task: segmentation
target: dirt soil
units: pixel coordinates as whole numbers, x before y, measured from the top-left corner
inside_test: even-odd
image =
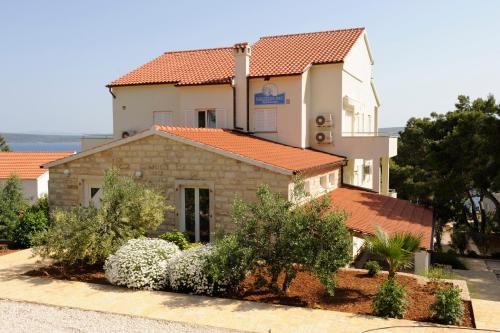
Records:
[[[21,249],[15,247],[12,243],[8,242],[0,241],[0,256],[12,253],[17,251]]]
[[[347,270],[340,270],[337,275],[337,287],[335,291],[335,295],[331,297],[326,295],[324,287],[317,278],[306,272],[300,272],[289,288],[287,295],[275,295],[266,288],[254,288],[255,276],[247,277],[239,294],[234,298],[267,303],[297,306],[369,315],[373,315],[372,302],[374,297],[378,290],[380,283],[387,279],[387,275],[382,273],[374,277],[370,277],[363,272]],[[418,284],[416,279],[411,277],[398,275],[397,280],[405,286],[409,303],[408,309],[403,319],[419,321],[432,322],[428,306],[434,302],[434,293],[436,286],[431,284],[423,285]],[[473,327],[472,307],[470,302],[464,302],[465,311],[462,326]]]
[[[300,271],[290,287],[287,294],[278,295],[274,294],[266,287],[258,288],[254,286],[256,276],[249,276],[243,282],[239,293],[229,296],[231,298],[259,302],[304,307],[370,315],[373,313],[372,304],[373,299],[378,290],[380,283],[387,279],[387,274],[381,273],[374,277],[369,277],[366,273],[352,270],[340,270],[337,275],[337,287],[335,291],[335,295],[331,297],[326,295],[325,289],[318,279],[309,273]],[[398,275],[397,280],[405,286],[409,303],[408,309],[403,319],[427,322],[432,322],[428,306],[434,302],[434,293],[436,286],[431,284],[424,285],[418,284],[416,279],[411,277]],[[108,284],[101,266],[85,267],[73,267],[69,268],[58,265],[53,265],[24,273],[27,275],[55,279],[59,279],[102,284]],[[462,326],[474,327],[471,303],[464,301],[465,311]],[[280,277],[280,283],[284,277]]]

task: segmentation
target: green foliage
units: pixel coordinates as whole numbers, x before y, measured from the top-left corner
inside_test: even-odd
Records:
[[[368,275],[371,276],[375,276],[381,269],[380,264],[376,261],[372,260],[365,262],[364,268],[368,270]]]
[[[45,195],[41,197],[30,207],[29,206],[29,211],[36,212],[43,212],[43,213],[48,221],[50,220],[50,213],[49,208],[48,199],[47,195]]]
[[[273,290],[286,292],[291,283],[300,269],[308,270],[317,276],[325,286],[329,294],[333,294],[335,284],[334,275],[337,270],[348,263],[351,259],[352,244],[350,235],[344,224],[345,214],[330,212],[328,199],[313,200],[301,206],[295,203],[302,202],[305,197],[301,183],[297,181],[293,201],[286,200],[280,194],[271,192],[268,186],[261,186],[257,191],[257,202],[248,203],[238,199],[234,202],[232,218],[236,225],[236,233],[227,236],[218,244],[217,257],[211,260],[214,264],[214,274],[227,274],[227,278],[232,279],[235,283],[243,278],[246,271],[255,271],[264,264],[271,276],[271,281],[269,287]],[[281,286],[277,286],[279,274],[284,274],[284,280]],[[232,254],[235,258],[223,258]]]
[[[38,233],[45,231],[48,227],[49,222],[47,216],[43,210],[32,210],[30,209],[23,215],[13,232],[13,241],[17,244],[23,247],[31,247],[33,244],[33,240]]]
[[[438,322],[442,324],[449,324],[453,325],[461,323],[464,312],[464,306],[462,301],[460,297],[460,289],[455,286],[448,286],[446,287],[437,289],[435,295],[435,302],[431,304],[430,309],[432,313],[433,318]]]
[[[463,270],[467,269],[465,265],[460,261],[456,254],[451,251],[449,251],[445,253],[441,252],[433,252],[431,255],[431,262],[433,265],[437,264],[450,266],[454,269],[463,269]]]
[[[23,196],[21,180],[17,176],[13,175],[8,178],[3,187],[0,188],[0,239],[4,239],[13,240],[14,235],[14,231],[19,223],[21,217],[24,211],[28,206],[28,205]]]
[[[5,152],[11,151],[10,150],[10,149],[5,139],[1,134],[0,136],[0,151]]]
[[[398,144],[398,154],[391,163],[390,182],[398,191],[398,197],[431,206],[433,207],[437,228],[442,226],[448,221],[458,221],[465,223],[469,220],[474,220],[473,229],[483,234],[488,234],[487,225],[488,219],[482,205],[483,199],[490,198],[497,210],[493,220],[500,221],[500,202],[491,194],[500,191],[500,156],[497,145],[500,140],[500,106],[496,102],[494,97],[490,95],[485,99],[479,98],[473,101],[465,96],[459,96],[454,110],[444,114],[431,114],[431,118],[411,118],[402,132]],[[464,203],[469,202],[472,206],[476,205],[471,199],[476,194],[480,200],[479,207],[468,208]]]
[[[375,296],[373,303],[374,314],[383,317],[398,318],[402,317],[405,313],[408,305],[406,298],[406,292],[404,287],[397,282],[395,278],[390,278],[383,282],[380,286],[379,292]]]
[[[453,278],[453,274],[451,272],[441,265],[432,265],[425,274],[425,278],[426,276],[431,282],[438,283],[442,282],[442,280],[447,279],[451,279]]]
[[[397,270],[401,268],[411,267],[414,252],[418,250],[420,246],[422,236],[409,233],[395,233],[390,236],[384,231],[381,228],[377,227],[375,235],[367,239],[367,245],[369,250],[374,254],[384,259],[389,266],[389,278],[393,278],[395,275]]]
[[[171,232],[168,232],[161,235],[158,237],[169,242],[176,244],[179,248],[180,250],[184,250],[190,247],[190,244],[185,234],[179,231],[175,231]]]
[[[108,256],[113,253],[128,240],[142,236],[147,232],[152,232],[162,223],[165,209],[164,198],[154,190],[144,185],[135,183],[132,179],[119,177],[116,170],[110,170],[105,174],[101,206],[98,210],[93,206],[76,208],[70,211],[55,211],[53,215],[53,222],[48,230],[38,235],[35,239],[35,251],[43,257],[48,257],[67,264],[88,264],[103,263]]]

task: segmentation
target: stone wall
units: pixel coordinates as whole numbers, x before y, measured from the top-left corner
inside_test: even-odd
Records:
[[[118,169],[121,175],[133,177],[136,171],[142,171],[143,175],[137,181],[146,182],[156,187],[165,195],[168,203],[175,206],[178,200],[176,185],[183,181],[198,181],[212,184],[214,201],[213,205],[214,213],[212,227],[219,224],[229,231],[233,228],[230,219],[231,206],[236,195],[248,200],[255,199],[255,191],[260,184],[269,184],[274,191],[278,191],[287,196],[292,177],[280,174],[195,147],[158,136],[153,135],[99,152],[67,163],[50,168],[49,193],[49,202],[52,208],[58,207],[64,209],[80,205],[83,201],[83,185],[86,180],[102,180],[105,171],[113,167]],[[166,214],[165,222],[160,228],[160,232],[178,227],[178,219],[175,211]],[[64,169],[69,169],[69,175],[64,174]]]

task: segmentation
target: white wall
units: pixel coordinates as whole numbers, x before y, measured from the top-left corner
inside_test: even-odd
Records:
[[[305,148],[305,136],[303,122],[304,118],[302,114],[302,75],[293,75],[295,76],[271,77],[269,81],[259,78],[250,79],[249,86],[250,131],[256,135],[269,140],[297,147]],[[276,109],[277,127],[275,132],[255,132],[255,110],[260,109]],[[274,84],[277,88],[279,93],[285,93],[285,104],[261,105],[255,105],[254,94],[262,92],[262,87],[266,84]]]
[[[48,195],[48,187],[49,175],[49,171],[46,172],[37,178],[37,198],[39,198],[45,195]]]
[[[38,198],[48,193],[48,183],[49,173],[48,171],[43,174],[37,179],[22,179],[21,181],[23,194],[25,199],[29,201],[30,203],[34,203]],[[5,185],[6,179],[0,179],[0,187],[3,187]]]
[[[113,92],[116,97],[113,101],[113,116],[114,138],[120,138],[123,131],[130,130],[140,131],[149,128],[153,125],[153,112],[158,111],[173,111],[174,126],[185,126],[185,111],[192,111],[198,108],[211,108],[224,110],[226,117],[226,127],[232,127],[233,117],[233,94],[231,86],[227,84],[215,85],[193,86],[183,86],[179,87],[169,84],[151,85],[136,86],[114,87]]]

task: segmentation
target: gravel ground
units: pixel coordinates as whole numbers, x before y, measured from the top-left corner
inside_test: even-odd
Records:
[[[63,308],[30,303],[12,301],[0,299],[0,322],[2,332],[16,333],[21,332],[39,333],[54,332],[72,332],[104,332],[108,333],[115,332],[165,332],[188,333],[195,332],[222,333],[237,332],[234,331],[203,326],[190,325],[176,322],[155,320],[144,318],[67,308]]]

